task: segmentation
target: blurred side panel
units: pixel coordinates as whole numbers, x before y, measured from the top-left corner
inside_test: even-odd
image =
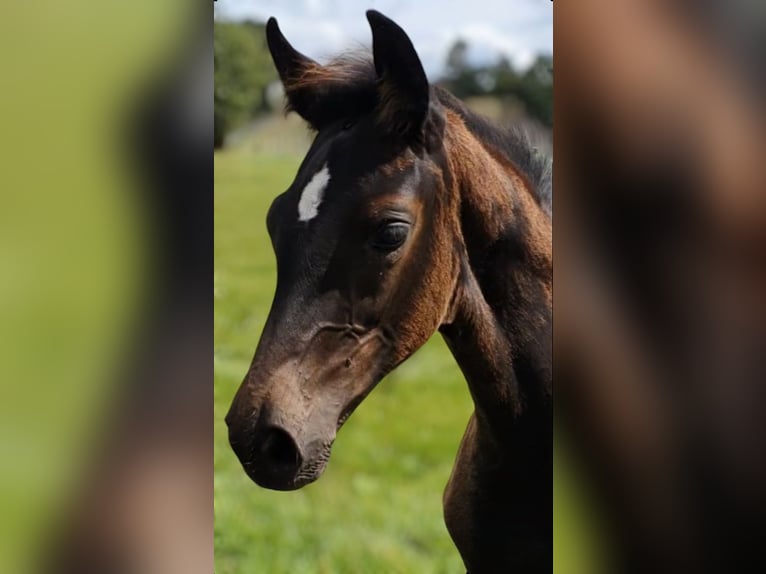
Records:
[[[0,9],[1,99],[0,242],[0,562],[1,572],[212,572],[212,3],[200,3],[195,10],[186,1],[42,2],[6,2]]]
[[[571,480],[556,492],[555,507],[571,509],[556,520],[556,572],[707,572],[763,570],[766,514],[766,152],[763,80],[766,13],[761,2],[619,1],[556,2],[554,15],[555,69],[555,331],[557,462]],[[576,562],[565,553],[573,537],[590,545]]]

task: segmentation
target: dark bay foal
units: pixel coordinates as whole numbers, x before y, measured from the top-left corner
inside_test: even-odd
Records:
[[[439,329],[467,379],[475,406],[443,498],[447,527],[470,573],[551,571],[552,566],[552,444],[551,307],[552,265],[549,162],[534,152],[523,137],[499,130],[472,113],[446,91],[429,85],[413,44],[399,26],[374,10],[367,13],[373,36],[373,58],[345,57],[323,66],[292,49],[272,18],[266,27],[269,47],[286,92],[289,107],[309,123],[317,134],[290,188],[274,200],[266,220],[279,267],[275,298],[251,366],[227,414],[230,442],[248,475],[262,487],[286,490],[299,488],[318,478],[326,465],[337,430],[381,378],[406,359]]]

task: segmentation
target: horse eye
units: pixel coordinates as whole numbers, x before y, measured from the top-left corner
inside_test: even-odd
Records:
[[[410,225],[404,222],[398,221],[387,223],[380,227],[377,231],[373,240],[373,246],[382,251],[392,251],[402,245],[407,238],[409,231]]]
[[[355,125],[355,121],[351,119],[345,121],[342,125],[342,130],[346,131],[350,129]]]

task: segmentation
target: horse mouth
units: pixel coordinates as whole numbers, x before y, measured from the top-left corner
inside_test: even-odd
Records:
[[[324,469],[312,472],[301,473],[292,477],[285,477],[266,472],[259,472],[251,471],[246,469],[247,475],[259,486],[270,490],[283,491],[290,491],[297,490],[317,480]]]
[[[279,451],[277,445],[267,450],[273,454],[267,462],[256,454],[247,462],[243,466],[248,476],[259,486],[273,490],[286,491],[296,490],[314,482],[322,475],[328,463],[334,438],[330,440],[310,444],[306,450],[312,454],[306,458],[299,457],[299,461],[292,459],[292,455],[283,455],[281,463],[275,460],[273,453]],[[351,401],[342,411],[337,421],[336,432],[340,429],[364,398],[363,396]]]
[[[283,491],[290,491],[299,489],[317,480],[323,473],[327,465],[331,452],[331,443],[327,444],[315,455],[297,465],[283,464],[276,463],[272,460],[267,462],[256,457],[242,464],[246,473],[258,486],[272,490]]]

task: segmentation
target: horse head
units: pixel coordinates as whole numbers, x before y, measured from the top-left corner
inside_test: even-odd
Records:
[[[385,375],[416,351],[448,317],[460,265],[456,240],[457,201],[446,192],[442,140],[445,124],[444,110],[433,94],[419,58],[409,38],[399,26],[376,11],[367,12],[373,38],[373,58],[345,57],[323,66],[296,51],[283,36],[273,17],[267,24],[267,43],[285,89],[289,107],[307,121],[316,134],[291,186],[274,200],[267,215],[267,225],[277,262],[277,286],[272,306],[252,363],[226,418],[231,444],[248,475],[262,487],[284,490],[297,489],[315,480],[324,470],[337,431],[355,408]]]

